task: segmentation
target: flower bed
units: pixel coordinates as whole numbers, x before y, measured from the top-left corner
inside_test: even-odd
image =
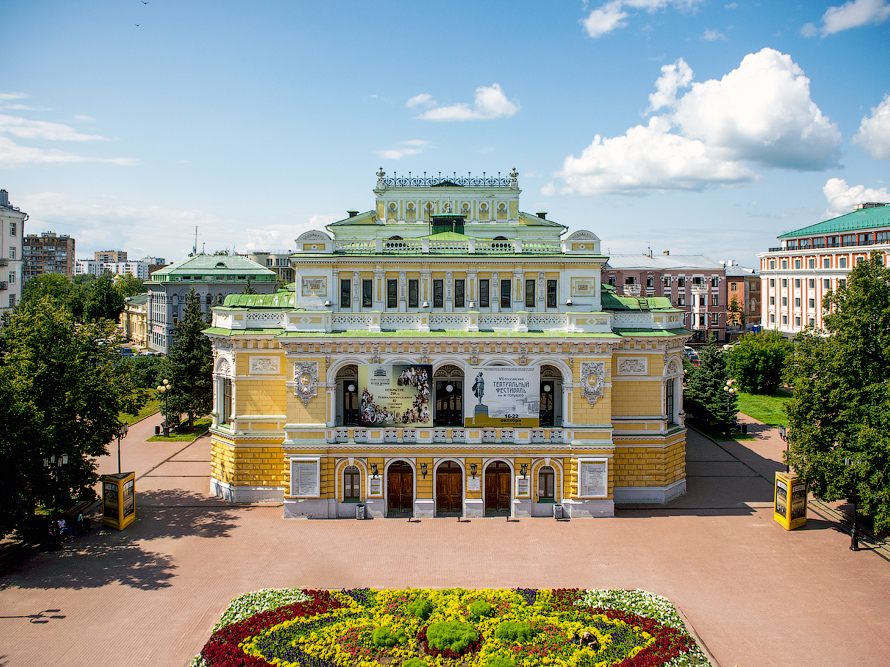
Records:
[[[233,600],[192,667],[424,667],[530,667],[540,665],[561,667],[674,667],[710,664],[686,631],[680,618],[668,600],[640,591],[587,591],[575,589],[479,589],[418,589],[396,590],[357,589],[342,591],[259,591]]]

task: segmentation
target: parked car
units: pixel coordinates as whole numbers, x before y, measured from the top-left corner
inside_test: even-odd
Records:
[[[685,345],[684,352],[686,357],[693,365],[698,366],[702,363],[697,352],[691,347]]]

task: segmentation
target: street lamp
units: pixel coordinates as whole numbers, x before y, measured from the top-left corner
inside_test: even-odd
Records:
[[[787,430],[784,425],[780,425],[778,429],[781,438],[785,444],[786,473],[790,473],[790,468],[788,460],[788,449]]]
[[[157,385],[157,389],[164,397],[165,403],[163,429],[163,437],[169,437],[169,428],[168,423],[169,419],[168,414],[168,398],[169,392],[172,388],[167,379],[164,379],[161,385]]]
[[[128,430],[129,425],[128,422],[124,422],[119,428],[117,433],[118,453],[118,472],[121,473],[121,454],[120,443],[121,439],[126,437]]]
[[[737,389],[733,386],[736,381],[735,379],[728,379],[725,383],[724,388],[727,398],[727,422],[729,423],[731,419],[731,399],[734,394],[737,393]]]
[[[854,460],[846,457],[844,462],[847,467],[852,468],[854,481],[853,504],[853,512],[851,534],[851,543],[850,550],[859,551],[859,542],[857,522],[857,509],[858,493],[856,489],[858,479],[857,472],[857,468],[860,464],[860,460]]]

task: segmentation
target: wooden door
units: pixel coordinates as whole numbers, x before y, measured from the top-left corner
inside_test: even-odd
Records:
[[[511,512],[511,470],[506,463],[498,461],[489,465],[485,471],[485,516],[509,516]]]
[[[408,464],[402,461],[397,461],[387,468],[387,488],[388,516],[413,516],[413,470]]]
[[[436,471],[436,516],[460,516],[462,512],[462,500],[463,476],[461,468],[456,462],[449,461],[439,465]]]

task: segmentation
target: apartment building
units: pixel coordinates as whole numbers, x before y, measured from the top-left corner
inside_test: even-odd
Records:
[[[28,215],[10,203],[7,191],[3,188],[0,192],[0,314],[14,307],[21,298],[23,281],[23,249],[24,223],[28,220]]]
[[[67,235],[60,235],[50,232],[46,232],[39,234],[28,234],[23,240],[23,282],[27,283],[30,279],[41,275],[53,273],[63,275],[70,279],[74,278],[75,258],[75,240]]]

